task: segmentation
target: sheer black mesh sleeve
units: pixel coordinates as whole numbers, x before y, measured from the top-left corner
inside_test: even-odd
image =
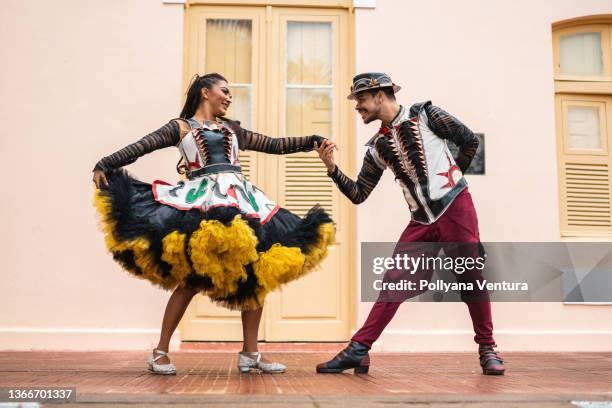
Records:
[[[161,128],[143,137],[139,140],[110,155],[103,158],[96,164],[93,170],[99,170],[106,171],[119,168],[126,165],[134,162],[140,157],[155,150],[177,145],[180,140],[180,128],[177,120],[172,120]]]
[[[384,171],[376,162],[369,149],[364,156],[363,163],[356,182],[352,180],[348,177],[336,166],[333,171],[328,173],[339,189],[349,200],[355,204],[359,204],[366,200],[378,183]]]
[[[284,137],[274,138],[242,128],[237,121],[228,121],[229,125],[235,132],[238,139],[239,148],[242,150],[251,150],[273,154],[287,154],[299,152],[308,152],[314,150],[314,143],[316,142],[320,145],[326,138],[318,135],[314,135],[298,137]]]
[[[436,135],[444,139],[450,140],[459,147],[459,153],[456,162],[463,173],[467,170],[477,150],[479,143],[478,137],[466,126],[456,118],[442,109],[433,105],[428,105],[425,109],[429,121],[430,127]]]

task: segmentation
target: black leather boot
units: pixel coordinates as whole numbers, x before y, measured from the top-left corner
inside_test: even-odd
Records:
[[[490,345],[479,345],[479,353],[480,363],[484,375],[504,375],[505,369],[502,358],[498,356],[494,349],[494,346]]]
[[[354,374],[364,374],[368,372],[369,368],[370,360],[368,352],[370,347],[354,341],[351,341],[348,346],[339,353],[331,360],[317,365],[316,369],[317,373],[340,373],[348,369],[354,369]]]

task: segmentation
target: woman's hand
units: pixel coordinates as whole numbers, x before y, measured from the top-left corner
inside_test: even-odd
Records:
[[[109,186],[109,184],[106,178],[105,173],[101,170],[95,170],[93,174],[93,181],[94,183],[98,189],[103,185],[107,187]]]
[[[333,156],[333,149],[338,147],[334,143],[326,139],[320,146],[315,142],[314,146],[321,159],[327,168],[330,173],[334,171],[336,165],[335,164]]]

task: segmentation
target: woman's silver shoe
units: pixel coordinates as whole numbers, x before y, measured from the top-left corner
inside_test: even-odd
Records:
[[[263,372],[268,373],[282,373],[286,371],[286,366],[280,363],[276,362],[269,363],[261,362],[261,354],[258,352],[252,353],[248,353],[238,352],[238,368],[241,373],[245,373],[249,372],[251,368],[259,369]]]
[[[172,375],[176,374],[176,368],[172,363],[166,364],[157,364],[156,361],[162,357],[167,355],[168,353],[160,350],[154,349],[152,354],[149,357],[147,362],[149,367],[149,371],[155,374]],[[154,355],[157,354],[157,356]]]

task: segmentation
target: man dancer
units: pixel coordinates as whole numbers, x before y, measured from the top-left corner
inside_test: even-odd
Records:
[[[414,104],[409,108],[399,105],[394,95],[401,89],[385,73],[364,73],[354,77],[349,98],[356,101],[355,108],[366,124],[379,119],[382,123],[380,129],[367,143],[368,148],[356,182],[347,177],[335,164],[333,158],[333,145],[326,143],[316,149],[328,169],[328,173],[343,194],[356,204],[363,202],[378,183],[385,168],[390,167],[402,188],[413,218],[400,237],[400,243],[415,242],[447,242],[480,244],[477,217],[463,174],[469,166],[478,146],[478,138],[461,122],[443,110],[427,102]],[[364,325],[353,336],[348,346],[331,360],[317,365],[317,373],[338,373],[348,369],[355,369],[355,373],[367,373],[370,361],[368,351],[395,314],[403,299],[383,302],[382,295],[374,305]],[[490,375],[504,375],[503,361],[494,350],[493,327],[489,297],[485,291],[483,300],[473,301],[462,295],[462,300],[467,304],[475,333],[474,341],[479,345],[479,356],[483,374]],[[446,144],[448,139],[461,149],[456,162]]]

